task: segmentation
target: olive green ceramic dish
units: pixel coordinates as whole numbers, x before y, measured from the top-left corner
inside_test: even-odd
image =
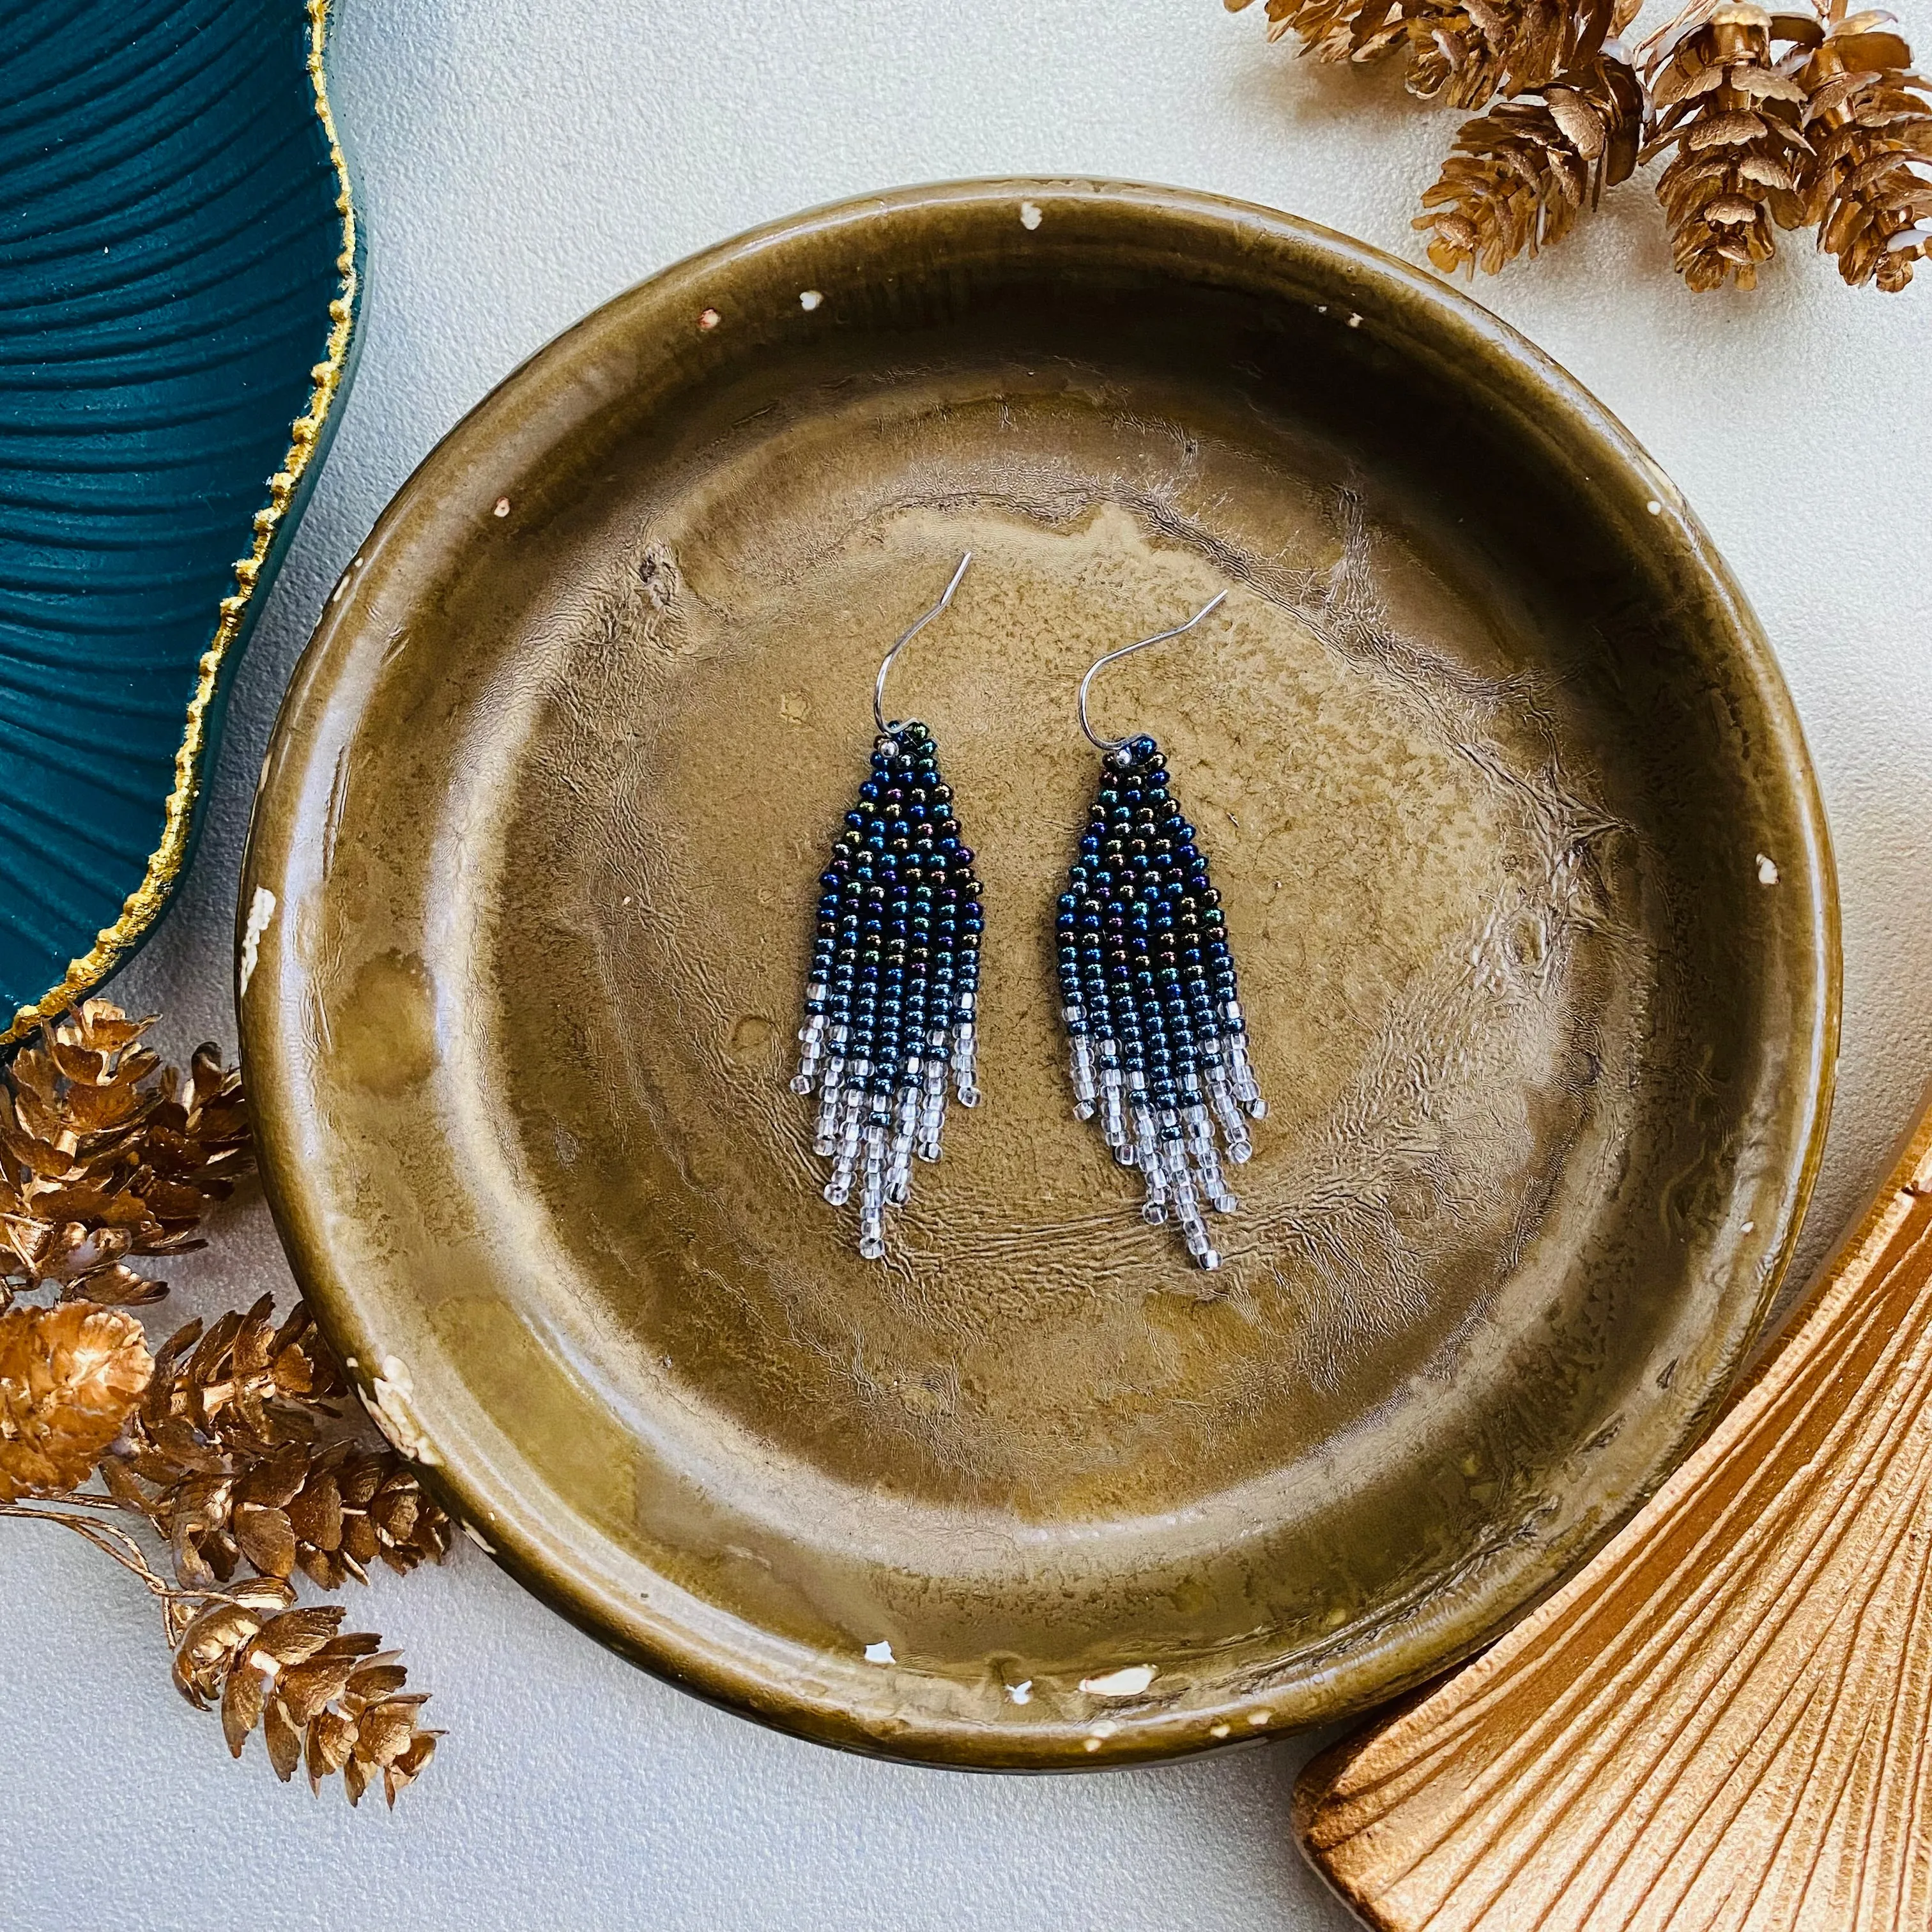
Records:
[[[288,699],[264,776],[242,895],[242,1028],[271,1198],[297,1272],[384,1423],[516,1575],[626,1654],[702,1694],[816,1739],[957,1766],[1061,1768],[1141,1760],[1334,1718],[1419,1681],[1481,1642],[1585,1556],[1686,1450],[1748,1350],[1792,1244],[1824,1129],[1835,1037],[1838,950],[1828,842],[1798,724],[1762,636],[1690,513],[1621,428],[1549,360],[1467,300],[1360,245],[1264,211],[1167,189],[1042,181],[926,188],[805,215],[688,261],[610,303],[526,364],[451,434],[398,497],[339,586]],[[1082,668],[1229,590],[1212,622],[1108,674],[1102,722],[1159,731],[1223,892],[1270,1112],[1213,1277],[1136,1217],[1133,1180],[1070,1115],[1054,990],[1052,913],[1094,774],[1072,708]],[[935,728],[986,885],[981,1109],[957,1115],[877,1264],[819,1197],[808,1106],[786,1090],[822,858],[865,765],[878,656],[974,550],[957,601],[895,670],[894,707]]]

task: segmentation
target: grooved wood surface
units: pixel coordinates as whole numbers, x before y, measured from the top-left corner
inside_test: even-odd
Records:
[[[1567,1932],[1892,1931],[1932,1919],[1932,1119],[1928,1114],[1888,1186],[1848,1244],[1820,1299],[1710,1438],[1640,1516],[1577,1579],[1492,1648],[1400,1718],[1316,1760],[1298,1787],[1298,1826],[1312,1862],[1372,1924],[1392,1932]]]

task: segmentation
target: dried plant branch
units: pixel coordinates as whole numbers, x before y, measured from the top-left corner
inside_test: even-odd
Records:
[[[1597,207],[1604,188],[1627,179],[1634,170],[1641,135],[1644,94],[1620,46],[1612,44],[1541,91],[1502,102],[1462,126],[1438,182],[1422,196],[1424,212],[1412,226],[1430,232],[1429,256],[1445,273],[1463,268],[1493,274],[1525,250],[1532,255],[1563,238],[1583,210]]]
[[[1874,281],[1884,292],[1896,292],[1910,283],[1914,262],[1932,252],[1932,82],[1912,70],[1912,54],[1890,14],[1869,10],[1847,14],[1844,0],[1831,0],[1824,13],[1826,33],[1799,76],[1808,97],[1802,124],[1815,151],[1802,185],[1804,219],[1819,228],[1818,246],[1837,258],[1843,278],[1852,286]]]
[[[312,1789],[339,1770],[352,1804],[380,1784],[389,1804],[428,1766],[440,1733],[421,1728],[422,1694],[406,1692],[404,1668],[374,1634],[341,1634],[342,1606],[298,1607],[286,1575],[297,1564],[332,1588],[379,1556],[400,1572],[447,1552],[452,1524],[392,1449],[358,1442],[335,1401],[344,1380],[302,1304],[278,1327],[267,1297],[247,1312],[226,1315],[205,1334],[192,1322],[151,1358],[131,1314],[79,1303],[12,1309],[0,1317],[0,1514],[65,1527],[136,1577],[160,1602],[182,1693],[200,1708],[218,1702],[232,1753],[260,1726],[274,1768],[285,1782],[305,1763]],[[169,1536],[179,1581],[170,1583],[155,1571],[133,1535],[100,1513],[133,1508]],[[98,1459],[109,1494],[79,1493]],[[262,1573],[229,1582],[242,1559]]]
[[[0,1309],[16,1294],[52,1284],[64,1298],[127,1306],[159,1299],[166,1288],[128,1264],[128,1257],[178,1254],[201,1246],[197,1230],[212,1205],[228,1196],[251,1165],[248,1115],[237,1070],[224,1070],[212,1046],[197,1048],[186,1077],[163,1064],[142,1038],[152,1020],[131,1018],[107,1000],[92,999],[58,1020],[47,1022],[0,1073]]]
[[[277,1578],[253,1577],[230,1591],[187,1588],[169,1583],[154,1570],[131,1535],[57,1503],[0,1502],[0,1515],[49,1522],[74,1533],[137,1578],[162,1604],[178,1690],[198,1709],[219,1706],[231,1754],[238,1758],[250,1733],[260,1725],[273,1768],[284,1783],[305,1764],[312,1791],[340,1771],[352,1805],[379,1784],[389,1806],[429,1763],[442,1732],[422,1729],[418,1717],[427,1694],[406,1692],[406,1670],[373,1634],[341,1634],[342,1606],[296,1608],[292,1588]]]
[[[192,1322],[152,1357],[138,1319],[122,1310],[166,1292],[127,1264],[127,1256],[176,1254],[198,1246],[201,1221],[249,1168],[249,1124],[238,1075],[205,1046],[184,1080],[143,1042],[150,1023],[97,999],[41,1030],[0,1072],[0,1514],[62,1526],[136,1577],[160,1604],[183,1694],[202,1708],[218,1702],[232,1752],[258,1726],[283,1780],[305,1763],[312,1788],[340,1771],[352,1804],[379,1784],[389,1802],[428,1764],[439,1733],[420,1727],[422,1695],[406,1691],[404,1669],[374,1635],[341,1633],[341,1606],[298,1607],[288,1578],[298,1565],[322,1588],[335,1588],[379,1558],[400,1573],[447,1553],[453,1526],[392,1447],[372,1445],[340,1370],[301,1303],[278,1325],[269,1297],[204,1329]],[[178,1581],[166,1582],[110,1511],[136,1511],[169,1540]],[[8,1306],[18,1294],[52,1286],[61,1298],[53,1306]],[[98,1473],[107,1493],[82,1490]]]
[[[1412,94],[1466,109],[1480,107],[1498,94],[1509,96],[1544,88],[1565,72],[1586,66],[1634,17],[1641,0],[1266,0],[1270,40],[1294,32],[1305,52],[1324,62],[1369,62],[1399,54],[1406,56],[1406,87]],[[1242,10],[1252,0],[1226,0],[1230,11]]]
[[[0,1502],[0,1516],[48,1522],[68,1529],[140,1580],[164,1604],[203,1600],[209,1593],[183,1590],[168,1583],[152,1569],[134,1535],[116,1525],[100,1521],[80,1511],[76,1505],[103,1499],[68,1496],[56,1502]],[[170,1630],[171,1644],[176,1633]]]

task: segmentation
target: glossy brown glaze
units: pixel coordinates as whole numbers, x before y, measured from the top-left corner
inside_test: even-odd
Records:
[[[265,774],[242,898],[255,937],[241,1010],[270,1194],[299,1276],[388,1420],[515,1573],[602,1637],[693,1689],[826,1742],[960,1765],[1118,1763],[1331,1718],[1418,1680],[1473,1647],[1583,1557],[1685,1451],[1754,1337],[1795,1234],[1824,1126],[1835,1036],[1838,950],[1828,844],[1796,720],[1756,627],[1689,512],[1622,430],[1546,358],[1473,304],[1356,244],[1264,212],[1171,190],[1024,182],[920,189],[806,216],[689,261],[612,303],[542,353],[458,428],[397,498],[340,586],[291,691]],[[1135,1217],[1132,1181],[1070,1117],[1052,979],[1052,909],[1095,773],[1071,706],[1086,664],[1226,589],[1228,602],[1201,631],[1118,667],[1096,694],[1103,728],[1157,731],[1224,894],[1270,1114],[1211,1278]],[[987,891],[981,1110],[958,1115],[876,1265],[818,1196],[806,1106],[785,1090],[818,870],[868,751],[872,671],[969,547],[976,560],[954,605],[895,670],[894,707],[934,728]]]

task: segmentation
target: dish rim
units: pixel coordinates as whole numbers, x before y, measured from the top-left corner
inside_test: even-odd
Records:
[[[1414,1686],[1481,1648],[1574,1574],[1658,1487],[1702,1436],[1756,1343],[1790,1264],[1821,1160],[1834,1079],[1843,979],[1835,871],[1821,795],[1796,709],[1765,634],[1717,548],[1668,478],[1619,421],[1546,352],[1460,291],[1368,244],[1292,215],[1200,190],[1109,180],[1024,176],[940,182],[843,200],[769,223],[677,262],[610,298],[519,365],[448,432],[391,500],[326,607],[277,718],[256,800],[237,908],[237,998],[244,1063],[256,1102],[263,1185],[293,1274],[331,1340],[350,1361],[362,1399],[400,1449],[412,1448],[411,1422],[386,1400],[374,1339],[361,1328],[351,1288],[332,1270],[320,1220],[299,1210],[300,1173],[278,1149],[272,1114],[285,1081],[281,1027],[248,999],[256,895],[284,886],[294,808],[276,804],[276,776],[302,722],[319,722],[327,706],[325,662],[351,610],[340,590],[395,544],[415,503],[488,441],[491,417],[523,386],[590,347],[600,329],[688,331],[692,318],[728,301],[734,274],[770,250],[870,218],[976,203],[1064,206],[1098,200],[1134,208],[1156,229],[1208,223],[1259,232],[1273,247],[1424,329],[1460,383],[1511,380],[1540,392],[1552,438],[1599,459],[1592,483],[1643,507],[1708,589],[1728,654],[1758,698],[1775,746],[1754,768],[1775,778],[1802,844],[1780,872],[1808,894],[1810,1002],[1796,1002],[1780,1118],[1804,1120],[1803,1147],[1754,1306],[1654,1466],[1630,1493],[1538,1544],[1534,1582],[1508,1609],[1465,1605],[1376,1640],[1336,1668],[1309,1673],[1324,1690],[1320,1708],[1284,1710],[1278,1694],[1266,1724],[1238,1738],[1210,1736],[1223,1711],[1120,1712],[1102,1753],[1086,1745],[1089,1724],[1031,1725],[1011,1732],[929,1711],[879,1725],[774,1677],[749,1645],[734,1652],[602,1582],[564,1537],[516,1515],[520,1491],[478,1454],[474,1472],[436,1462],[423,1473],[460,1520],[487,1526],[489,1554],[542,1600],[630,1660],[708,1701],[807,1739],[908,1761],[987,1770],[1098,1768],[1166,1760],[1336,1720]],[[508,440],[521,452],[530,432],[512,418]]]

